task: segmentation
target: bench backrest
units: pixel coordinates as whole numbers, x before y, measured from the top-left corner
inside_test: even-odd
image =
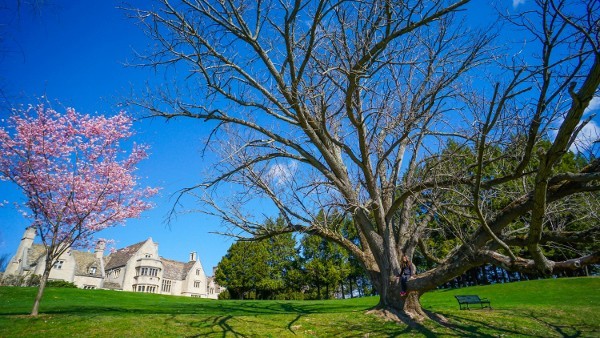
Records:
[[[479,296],[475,295],[455,295],[456,299],[461,303],[479,303],[481,300]]]

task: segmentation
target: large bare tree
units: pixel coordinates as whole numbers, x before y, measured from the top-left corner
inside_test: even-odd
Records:
[[[269,0],[257,1],[163,0],[152,10],[135,9],[135,14],[156,43],[156,50],[142,57],[146,66],[164,66],[173,74],[184,72],[185,80],[178,79],[134,103],[148,108],[155,117],[198,119],[214,129],[206,145],[222,157],[205,181],[182,191],[199,196],[209,213],[220,216],[229,227],[228,234],[256,239],[293,231],[319,235],[348,249],[363,265],[380,295],[380,306],[419,320],[426,316],[418,302],[421,295],[472,268],[489,262],[516,270],[548,273],[599,262],[598,251],[568,261],[550,261],[542,250],[549,236],[569,242],[579,236],[548,230],[545,219],[549,206],[571,195],[599,190],[600,162],[594,158],[579,172],[556,173],[555,169],[585,123],[584,111],[598,90],[600,67],[598,21],[600,10],[598,2],[537,1],[535,10],[506,18],[527,40],[523,53],[509,54],[506,49],[496,48],[499,29],[480,31],[469,28],[467,1],[387,1]],[[410,292],[402,298],[394,276],[400,269],[402,255],[412,257],[416,250],[436,262],[433,269],[418,274],[408,285]],[[427,239],[435,230],[432,224],[451,229],[457,244],[442,257],[434,257],[428,249]],[[360,241],[349,241],[336,225],[340,215],[351,216]],[[285,224],[267,227],[263,223],[267,204],[283,216]],[[467,165],[452,165],[466,151],[474,155]],[[551,142],[549,148],[538,147],[541,140]],[[510,189],[511,199],[500,198]],[[517,244],[527,250],[514,252]],[[548,137],[551,127],[560,127]],[[587,233],[596,236],[597,227]],[[230,190],[224,199],[222,189]],[[518,183],[519,189],[506,188]]]

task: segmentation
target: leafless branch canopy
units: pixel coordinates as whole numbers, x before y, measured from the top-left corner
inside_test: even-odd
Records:
[[[382,286],[398,268],[401,255],[411,255],[418,248],[439,264],[412,282],[416,288],[428,289],[482,262],[523,263],[512,248],[518,242],[527,249],[536,268],[549,271],[561,265],[547,260],[540,246],[547,242],[545,231],[551,204],[581,192],[595,192],[599,189],[597,159],[579,172],[556,172],[556,167],[574,143],[586,119],[586,108],[597,93],[600,76],[598,18],[600,6],[595,0],[569,11],[568,1],[538,1],[538,10],[504,18],[528,40],[525,53],[511,53],[511,48],[496,48],[499,29],[474,30],[466,23],[468,1],[344,1],[272,0],[254,1],[162,1],[156,10],[135,9],[134,14],[156,43],[154,52],[140,57],[141,64],[186,74],[184,79],[135,103],[164,118],[188,117],[216,123],[206,146],[220,155],[220,162],[212,168],[206,180],[193,189],[209,211],[233,227],[231,234],[259,238],[289,231],[311,232],[339,243],[358,256],[367,270],[379,274]],[[423,240],[441,229],[458,239],[457,247],[444,257],[434,257]],[[328,224],[327,215],[350,214],[358,231],[359,243],[351,242]],[[286,220],[284,227],[264,227],[264,204],[275,208]],[[226,188],[233,198],[227,200],[217,193]],[[550,143],[545,149],[539,145],[542,140]]]

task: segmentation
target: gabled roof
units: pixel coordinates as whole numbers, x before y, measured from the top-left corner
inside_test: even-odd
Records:
[[[120,290],[121,288],[121,287],[118,283],[110,282],[105,282],[104,281],[103,288],[113,290]]]
[[[101,278],[102,274],[100,260],[96,258],[94,253],[88,252],[84,252],[73,250],[71,252],[75,261],[75,275],[84,276],[91,276]],[[96,267],[95,273],[91,274],[89,272],[91,267]]]
[[[194,261],[190,261],[186,263],[172,260],[161,257],[160,258],[163,265],[163,279],[180,280],[185,280],[189,271],[193,267],[196,262]]]
[[[75,262],[75,269],[74,274],[76,275],[85,276],[102,277],[102,273],[100,269],[101,265],[99,259],[96,258],[94,253],[77,251],[78,250],[70,250],[70,255],[72,255]],[[40,244],[34,244],[27,250],[27,260],[26,265],[32,267],[37,265],[40,260],[45,258],[46,248]],[[89,267],[96,266],[96,271],[93,275],[89,273]]]
[[[125,266],[131,257],[140,249],[142,245],[149,240],[144,240],[144,241],[137,243],[121,249],[111,254],[106,258],[107,262],[106,263],[105,270],[110,270],[119,267]]]

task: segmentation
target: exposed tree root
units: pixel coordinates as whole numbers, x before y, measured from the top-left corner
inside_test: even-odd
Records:
[[[420,326],[424,321],[428,319],[432,319],[437,321],[437,318],[431,318],[426,314],[422,315],[415,313],[404,313],[396,309],[388,307],[384,308],[377,307],[369,310],[365,313],[375,315],[387,321],[392,321],[398,323],[403,323],[408,325],[412,328],[416,328]],[[437,316],[438,315],[431,313],[428,315]]]
[[[449,322],[447,318],[440,314],[421,310],[424,315],[410,315],[390,307],[385,308],[377,307],[367,311],[366,314],[370,315],[374,315],[383,319],[386,321],[391,321],[399,324],[402,323],[408,325],[412,329],[420,331],[423,329],[423,322],[427,320],[432,320],[442,326],[447,327],[452,329],[456,329],[454,325]]]

